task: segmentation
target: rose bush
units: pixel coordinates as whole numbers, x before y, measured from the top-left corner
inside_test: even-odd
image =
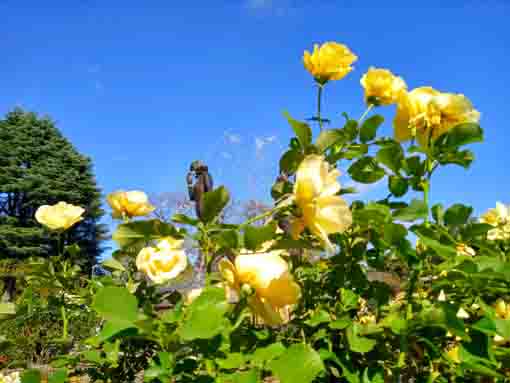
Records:
[[[465,146],[483,141],[483,132],[478,124],[480,115],[465,96],[424,87],[408,90],[405,81],[388,70],[371,68],[360,78],[368,110],[357,120],[344,113],[345,121],[330,121],[321,116],[322,92],[351,72],[357,57],[346,45],[330,42],[304,53],[303,62],[315,81],[318,93],[317,115],[310,119],[320,126],[316,135],[309,124],[284,113],[294,134],[279,162],[280,175],[271,189],[275,207],[238,225],[222,222],[219,218],[230,197],[224,185],[204,194],[202,219],[176,214],[170,222],[141,218],[153,210],[143,192],[116,192],[108,197],[115,218],[122,219],[112,237],[120,247],[104,265],[112,274],[88,280],[81,297],[103,322],[97,333],[72,352],[53,361],[61,369],[52,382],[60,382],[84,369],[98,381],[129,382],[137,371],[143,371],[145,382],[305,382],[463,382],[510,382],[510,246],[508,209],[501,204],[480,217],[475,217],[471,206],[459,202],[447,207],[430,201],[433,175],[444,166],[470,167],[475,155]],[[344,197],[357,191],[341,187],[338,178],[343,168],[354,181],[367,185],[386,180],[388,193],[384,199],[366,202]],[[382,137],[378,133],[385,117],[371,112],[395,103],[394,137]],[[197,279],[203,284],[184,290],[182,283]],[[68,304],[62,287],[63,322]],[[29,382],[37,374],[30,370],[21,377]],[[193,274],[186,264],[195,262]]]

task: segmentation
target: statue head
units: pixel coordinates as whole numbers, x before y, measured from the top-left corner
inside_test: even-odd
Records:
[[[208,167],[203,162],[199,160],[196,160],[192,162],[190,166],[190,171],[197,172],[199,172],[208,171]]]

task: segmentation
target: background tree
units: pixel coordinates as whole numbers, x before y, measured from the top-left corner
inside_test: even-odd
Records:
[[[101,242],[106,232],[106,227],[98,222],[104,212],[101,208],[101,194],[96,184],[90,159],[80,154],[66,138],[62,135],[49,118],[39,118],[36,114],[16,108],[0,120],[0,262],[6,259],[16,261],[23,260],[31,256],[46,256],[56,253],[57,242],[55,237],[34,220],[35,210],[41,205],[57,203],[62,200],[85,208],[84,220],[64,234],[63,243],[77,243],[81,250],[77,258],[84,271],[88,272],[102,251]]]

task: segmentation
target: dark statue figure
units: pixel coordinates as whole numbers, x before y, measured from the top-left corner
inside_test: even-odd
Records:
[[[213,180],[211,175],[208,170],[208,167],[201,161],[197,160],[192,162],[191,166],[186,178],[188,187],[188,191],[190,200],[195,202],[195,209],[197,217],[202,221],[203,213],[203,194],[213,190]]]

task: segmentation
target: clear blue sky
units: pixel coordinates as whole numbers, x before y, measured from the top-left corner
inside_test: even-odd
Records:
[[[385,67],[404,77],[410,88],[429,85],[443,91],[465,93],[482,113],[481,124],[486,134],[486,144],[472,146],[478,158],[469,172],[455,166],[444,170],[433,179],[432,201],[450,203],[459,199],[474,205],[478,213],[494,205],[497,199],[510,204],[510,144],[508,118],[508,90],[510,86],[510,35],[509,31],[510,0],[426,1],[417,6],[414,1],[246,0],[176,2],[172,1],[31,1],[5,0],[0,3],[0,113],[4,114],[17,105],[52,117],[66,136],[84,153],[93,158],[98,182],[105,193],[121,188],[135,188],[152,192],[185,190],[184,178],[189,162],[201,158],[208,162],[217,181],[226,184],[237,198],[266,198],[275,172],[272,165],[287,142],[291,131],[280,114],[285,108],[298,118],[312,116],[316,94],[312,80],[301,64],[302,51],[315,43],[332,40],[347,44],[359,57],[355,70],[346,79],[328,85],[325,96],[325,114],[340,123],[339,112],[346,111],[356,117],[364,110],[359,79],[370,65]],[[382,187],[366,190],[363,199],[380,195]],[[392,129],[389,119],[382,132],[391,135]],[[391,118],[394,109],[388,108],[385,114]]]

